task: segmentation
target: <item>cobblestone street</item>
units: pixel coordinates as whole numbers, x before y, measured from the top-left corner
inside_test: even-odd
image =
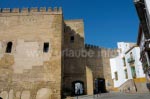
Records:
[[[149,99],[150,98],[150,94],[129,94],[115,93],[111,93],[107,94],[102,94],[99,96],[97,98],[96,94],[94,98],[94,96],[84,96],[78,97],[79,98],[78,99]],[[75,96],[75,98],[73,99],[77,99],[77,96],[76,98]]]

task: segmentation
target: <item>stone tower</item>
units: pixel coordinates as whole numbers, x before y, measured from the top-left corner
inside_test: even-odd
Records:
[[[63,41],[63,29],[64,31],[63,22],[63,17],[61,8],[55,8],[52,10],[51,8],[45,9],[47,8],[25,8],[21,9],[17,8],[12,9],[8,8],[3,8],[5,9],[0,10],[0,51],[0,82],[1,96],[5,99],[9,96],[9,99],[23,99],[61,99],[61,85],[62,71],[62,56],[61,56]],[[61,54],[56,54],[55,52],[59,52]]]

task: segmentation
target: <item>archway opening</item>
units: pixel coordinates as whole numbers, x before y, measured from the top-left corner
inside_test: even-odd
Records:
[[[72,89],[73,96],[82,95],[84,95],[84,82],[80,81],[76,81],[72,82],[72,88],[73,90]]]
[[[95,79],[94,83],[95,85],[94,94],[102,93],[106,93],[107,91],[106,90],[105,79],[103,78],[98,78],[96,79]]]

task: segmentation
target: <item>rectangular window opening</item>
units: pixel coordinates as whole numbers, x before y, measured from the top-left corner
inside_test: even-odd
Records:
[[[49,50],[49,43],[47,42],[44,43],[43,52],[47,53]]]
[[[70,38],[70,42],[73,43],[74,41],[74,36],[71,36]]]
[[[121,58],[123,59],[124,66],[126,66],[126,62],[125,59],[126,61],[125,57]]]
[[[7,53],[11,53],[12,49],[13,42],[12,44],[12,42],[8,42],[7,44],[6,51],[5,52]]]
[[[125,71],[125,78],[128,79],[128,76],[127,69],[123,70]]]
[[[119,73],[115,72],[115,80],[118,80],[118,74]]]

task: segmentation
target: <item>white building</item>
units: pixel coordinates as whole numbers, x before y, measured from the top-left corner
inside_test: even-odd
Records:
[[[141,78],[145,78],[145,75],[143,70],[141,61],[140,60],[140,48],[136,46],[133,46],[132,48],[128,50],[125,54],[126,64],[125,68],[127,71],[128,75],[128,79]]]
[[[117,56],[117,57],[110,59],[111,72],[113,81],[114,81],[114,87],[117,88],[121,86],[125,81],[123,80],[125,80],[124,77],[125,76],[123,70],[123,61],[122,61],[120,56]]]
[[[141,85],[142,83],[146,83],[145,75],[142,68],[142,63],[140,61],[140,48],[135,45],[135,43],[129,43],[119,42],[118,45],[118,56],[110,59],[110,64],[111,68],[112,78],[114,82],[114,87],[119,89],[120,90],[135,90],[144,92],[142,91],[148,91],[146,87],[146,84],[145,86]],[[142,88],[140,87],[142,86]]]
[[[127,43],[123,42],[119,42],[117,43],[118,49],[118,56],[114,58],[111,58],[110,61],[111,70],[112,74],[112,78],[114,81],[114,87],[116,88],[117,86],[117,88],[121,86],[122,84],[126,82],[124,71],[124,59],[123,61],[125,54],[125,52],[135,45],[135,43]]]

